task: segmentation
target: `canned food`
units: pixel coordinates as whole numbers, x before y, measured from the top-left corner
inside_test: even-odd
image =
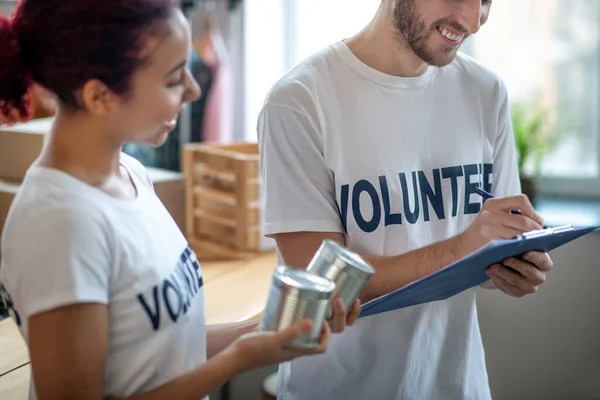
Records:
[[[267,331],[279,331],[287,329],[295,322],[302,319],[308,319],[313,321],[313,327],[310,333],[291,342],[286,346],[297,348],[313,348],[318,346],[326,316],[327,309],[331,301],[335,288],[335,283],[330,279],[318,276],[301,269],[280,266],[274,270],[267,302],[260,325],[260,330]]]
[[[346,311],[348,311],[356,299],[357,299],[370,278],[375,272],[374,268],[356,253],[336,242],[332,240],[326,239],[322,243],[306,270],[312,273],[333,280],[336,285],[336,289],[332,298],[341,297]],[[331,317],[331,306],[329,306],[327,312],[327,317]]]

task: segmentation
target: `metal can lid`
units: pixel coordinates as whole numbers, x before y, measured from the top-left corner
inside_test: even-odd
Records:
[[[360,256],[356,253],[343,246],[337,242],[329,239],[325,239],[324,242],[325,244],[335,251],[337,257],[338,257],[345,263],[353,267],[366,275],[371,275],[375,273],[374,268]]]
[[[277,279],[289,286],[302,290],[329,294],[335,290],[335,284],[332,280],[317,275],[301,269],[283,266],[280,266],[275,269],[274,274]]]

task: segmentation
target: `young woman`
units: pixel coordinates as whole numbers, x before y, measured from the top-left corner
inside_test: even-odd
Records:
[[[13,120],[26,118],[30,112],[28,94],[40,88],[52,95],[58,107],[52,131],[37,162],[30,168],[12,205],[3,234],[1,279],[5,298],[29,348],[32,368],[31,399],[50,400],[121,398],[132,399],[202,399],[234,375],[255,368],[326,351],[331,329],[326,325],[319,348],[303,351],[286,349],[285,343],[311,331],[311,321],[303,321],[280,333],[256,333],[256,323],[205,327],[202,273],[198,262],[181,232],[155,194],[143,166],[120,151],[127,141],[159,147],[174,128],[183,105],[198,98],[200,90],[185,66],[190,49],[190,28],[174,0],[21,0],[12,18],[0,17],[0,114]],[[357,313],[352,312],[337,319],[335,331],[354,321]]]

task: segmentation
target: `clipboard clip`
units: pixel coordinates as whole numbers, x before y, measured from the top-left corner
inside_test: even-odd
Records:
[[[574,229],[572,225],[563,225],[565,226],[560,226],[552,228],[541,229],[523,233],[523,234],[516,237],[519,239],[530,239],[534,238],[547,236],[561,233],[571,231]]]

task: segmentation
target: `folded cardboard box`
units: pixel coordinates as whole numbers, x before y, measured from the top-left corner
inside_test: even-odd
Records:
[[[0,232],[2,231],[6,218],[9,209],[16,194],[19,187],[19,183],[0,179]]]
[[[4,224],[5,217],[19,182],[24,178],[28,169],[37,158],[42,150],[47,135],[50,131],[54,117],[48,117],[8,126],[0,126],[0,232]],[[147,168],[155,187],[155,191],[183,232],[184,231],[185,217],[185,187],[183,174],[156,168]]]
[[[10,207],[19,187],[19,183],[17,182],[5,180],[0,179],[0,237],[3,230],[7,215]],[[0,258],[1,256],[1,247],[0,249]]]
[[[45,139],[52,126],[53,117],[34,120],[24,123],[20,123],[10,126],[0,126],[0,179],[15,180],[22,180],[27,170],[39,155],[43,147]]]

